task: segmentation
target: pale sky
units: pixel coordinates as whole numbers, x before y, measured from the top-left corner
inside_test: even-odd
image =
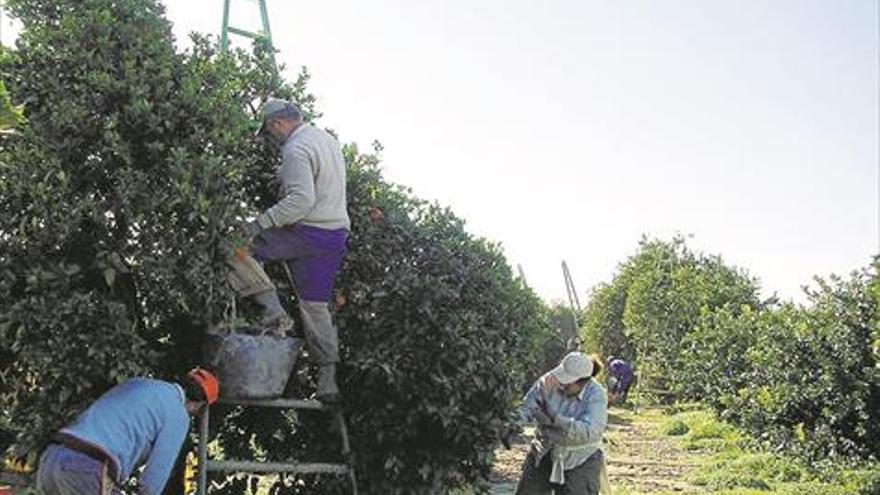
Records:
[[[367,148],[374,139],[385,145],[383,168],[387,179],[411,187],[418,196],[447,205],[467,221],[468,231],[501,243],[512,266],[521,264],[530,285],[547,300],[565,298],[560,262],[566,259],[583,303],[590,287],[611,277],[618,263],[634,252],[642,233],[669,238],[677,232],[693,235],[690,247],[718,255],[760,278],[764,291],[801,301],[800,287],[816,274],[845,273],[866,265],[879,250],[878,221],[878,2],[874,0],[608,0],[384,0],[378,3],[364,0],[267,0],[274,42],[291,74],[306,65],[314,77],[310,86],[324,115],[318,123]],[[192,30],[219,35],[223,0],[164,0],[179,42]],[[232,24],[256,29],[258,6],[254,0],[232,0]]]

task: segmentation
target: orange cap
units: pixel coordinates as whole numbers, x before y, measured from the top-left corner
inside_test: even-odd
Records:
[[[217,401],[219,393],[219,382],[216,376],[207,370],[200,368],[195,368],[188,373],[188,376],[201,386],[206,397],[209,406]]]

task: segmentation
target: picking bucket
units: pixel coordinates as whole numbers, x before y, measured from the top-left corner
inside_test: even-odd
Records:
[[[208,332],[205,344],[205,352],[206,364],[214,370],[220,383],[220,397],[226,399],[267,399],[281,396],[296,362],[299,346],[299,339],[262,334],[250,328],[242,328],[226,333]]]

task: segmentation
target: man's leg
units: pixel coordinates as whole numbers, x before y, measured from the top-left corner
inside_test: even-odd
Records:
[[[620,402],[621,404],[625,404],[626,402],[630,386],[630,384],[627,384],[623,386],[621,391],[619,395],[620,397]]]
[[[319,400],[328,403],[338,402],[340,393],[335,379],[336,365],[339,361],[338,344],[338,332],[332,322],[328,304],[324,302],[307,301],[299,300],[299,307],[303,323],[303,331],[313,360],[318,365],[317,388],[316,395]]]
[[[230,284],[240,297],[252,297],[263,309],[263,324],[274,328],[278,333],[283,334],[292,327],[292,322],[280,301],[275,287],[263,269],[259,262],[249,255],[243,256],[233,256],[226,260],[231,269],[228,278]]]
[[[303,331],[313,360],[318,366],[316,397],[321,401],[328,404],[338,402],[341,396],[336,382],[336,365],[339,361],[338,332],[333,324],[329,308],[329,301],[332,295],[335,276],[341,264],[342,257],[341,253],[336,255],[307,257],[294,260],[289,263],[296,287],[300,312],[303,324]]]
[[[565,472],[565,483],[562,488],[560,495],[599,495],[601,469],[603,460],[603,452],[599,450],[579,466]]]
[[[515,495],[550,495],[552,491],[552,486],[549,480],[550,476],[550,453],[544,455],[540,462],[536,465],[537,454],[534,449],[530,449],[529,453],[526,457],[521,468],[521,476],[516,489]]]
[[[293,280],[303,324],[303,332],[312,358],[319,367],[317,379],[317,398],[325,403],[338,402],[339,390],[335,380],[336,364],[339,360],[338,343],[338,333],[332,322],[328,304],[332,296],[334,282],[344,254],[347,230],[329,230],[306,226],[297,226],[292,228],[271,229],[263,233],[253,249],[256,259],[267,259],[286,260]]]
[[[630,388],[635,384],[637,380],[637,376],[633,375],[630,380],[626,385],[623,391],[623,400],[625,401],[628,395]]]

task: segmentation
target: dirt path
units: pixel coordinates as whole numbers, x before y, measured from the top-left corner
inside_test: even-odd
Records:
[[[674,438],[662,435],[658,431],[658,426],[664,419],[663,410],[658,408],[641,409],[637,414],[627,409],[611,408],[608,429],[605,437],[610,481],[615,492],[630,495],[658,493],[680,493],[685,494],[700,493],[699,489],[686,482],[686,477],[697,465],[700,454],[686,451],[676,443]],[[517,439],[510,450],[502,449],[496,452],[496,459],[491,478],[493,495],[513,495],[522,462],[529,448],[528,443],[534,430],[527,430],[524,436]]]

